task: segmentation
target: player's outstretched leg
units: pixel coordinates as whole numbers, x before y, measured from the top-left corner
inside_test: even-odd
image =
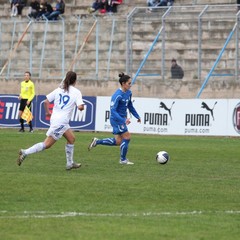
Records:
[[[94,146],[95,148],[97,144],[96,143],[98,139],[94,137],[91,141],[88,147],[89,152]]]
[[[88,150],[90,151],[92,148],[97,146],[98,145],[114,146],[116,146],[116,139],[114,138],[107,138],[101,139],[93,138],[90,144],[89,145]]]
[[[19,151],[19,155],[17,160],[17,164],[20,166],[26,157],[26,156],[23,149],[20,149]]]
[[[19,155],[17,160],[17,164],[20,166],[26,157],[27,155],[39,152],[45,150],[46,146],[45,146],[44,142],[39,142],[41,143],[38,143],[29,148],[24,150],[22,148],[19,152]]]

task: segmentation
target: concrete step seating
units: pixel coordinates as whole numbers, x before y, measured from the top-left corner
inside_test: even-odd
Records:
[[[89,15],[87,10],[91,5],[93,1],[85,0],[67,0],[66,2],[65,0],[66,6],[66,10],[64,15],[68,17],[74,15]],[[176,0],[174,4],[174,6],[194,5],[211,5],[232,4],[236,5],[236,1],[234,0]],[[146,1],[140,0],[124,0],[122,5],[118,6],[119,12],[115,15],[125,15],[131,11],[134,7],[146,7]],[[4,0],[0,0],[0,19],[3,18],[5,19],[10,18],[10,4],[8,1]],[[28,11],[28,7],[23,8],[23,17],[27,16]],[[27,0],[27,7],[30,1],[30,0]],[[54,6],[55,2],[51,4]],[[96,15],[102,15],[100,14],[96,13],[98,14]]]
[[[66,5],[66,12],[64,17],[66,21],[64,26],[65,30],[64,45],[61,40],[63,28],[62,22],[52,22],[47,25],[43,22],[37,22],[32,25],[32,36],[29,31],[14,55],[18,57],[11,60],[11,66],[16,66],[12,72],[17,76],[22,74],[22,69],[29,65],[29,53],[30,49],[32,54],[31,63],[31,69],[36,75],[47,78],[52,76],[56,77],[61,75],[62,60],[62,50],[64,47],[65,55],[64,64],[67,68],[71,63],[74,55],[81,45],[93,22],[93,17],[86,12],[89,5],[89,0],[69,0]],[[185,71],[185,76],[189,78],[195,78],[197,73],[198,43],[198,17],[206,3],[210,5],[216,3],[216,1],[203,1],[197,0],[189,1],[181,0],[176,2],[171,14],[165,19],[166,32],[165,37],[165,44],[166,50],[165,54],[166,66],[166,71],[169,72],[170,64],[172,57],[176,58]],[[111,72],[111,77],[117,76],[117,72],[125,70],[126,56],[126,25],[124,18],[134,7],[138,6],[142,7],[133,19],[134,27],[132,38],[133,48],[133,71],[136,72],[142,60],[152,43],[162,23],[161,18],[166,9],[161,9],[151,13],[147,12],[146,1],[138,0],[134,1],[130,0],[126,0],[123,5],[119,6],[119,11],[114,17],[122,19],[115,29],[110,62]],[[228,35],[232,29],[235,21],[236,10],[235,1],[225,0],[219,0],[217,4],[232,4],[232,6],[219,8],[213,6],[202,19],[202,32],[203,36],[201,45],[202,49],[202,67],[203,74],[206,74],[212,66]],[[98,54],[99,76],[106,76],[107,69],[107,65],[109,58],[108,52],[110,47],[110,38],[112,22],[112,16],[103,16],[97,13],[99,20],[99,31],[106,33],[100,35],[98,46],[99,50]],[[96,58],[95,30],[92,32],[91,38],[81,54],[81,59],[76,62],[76,68],[81,74],[83,78],[95,78]],[[9,6],[6,1],[0,0],[1,21],[8,21],[8,24],[2,24],[1,58],[2,64],[7,60],[11,46],[13,28],[16,18],[9,18]],[[156,72],[160,73],[161,59],[162,54],[161,49],[161,37],[158,43],[149,57],[144,72]],[[224,68],[225,72],[231,73],[234,71],[235,47],[234,42],[230,42],[228,48],[219,65],[217,71],[219,71]],[[27,19],[23,16],[18,25],[15,38],[15,43],[27,25]],[[87,16],[81,19],[81,33],[76,41],[76,33],[79,27],[79,23],[76,16],[72,21],[74,15],[82,15],[87,13]],[[44,37],[44,32],[47,26],[47,32],[45,44],[43,47]],[[23,11],[26,17],[27,8]],[[43,62],[41,62],[41,56],[43,56]],[[30,39],[32,43],[30,48]]]

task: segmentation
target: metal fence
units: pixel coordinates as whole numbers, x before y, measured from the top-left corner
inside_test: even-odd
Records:
[[[127,51],[128,58],[127,67],[127,72],[133,72],[140,77],[160,76],[158,78],[163,80],[170,77],[170,67],[172,58],[176,58],[185,70],[185,77],[188,79],[198,79],[203,81],[210,71],[212,77],[219,78],[223,76],[232,80],[237,80],[239,76],[239,12],[236,11],[236,6],[230,5],[196,5],[192,6],[187,6],[163,8],[154,8],[150,9],[142,8],[135,8],[128,16],[128,23],[127,40],[128,44]],[[145,54],[140,59],[135,53],[137,48],[145,49]],[[147,41],[150,37],[152,41]]]
[[[71,69],[76,71],[85,79],[97,80],[99,78],[107,80],[118,70],[125,71],[126,29],[126,20],[110,17],[106,19],[100,18],[83,18],[78,16],[53,22],[47,21],[38,21],[30,22],[25,20],[0,21],[0,53],[1,59],[0,63],[1,71],[1,76],[7,79],[22,76],[23,71],[26,69],[30,70],[35,78],[43,79],[57,79],[62,78],[67,70]]]
[[[174,57],[183,68],[185,73],[185,79],[195,79],[203,82],[211,71],[211,77],[218,78],[223,77],[230,80],[237,80],[239,76],[239,15],[236,11],[236,5],[189,5],[154,9],[150,12],[147,7],[136,8],[129,14],[127,18],[111,16],[82,18],[78,16],[60,20],[55,22],[45,21],[30,22],[26,20],[18,20],[0,21],[0,61],[1,77],[7,79],[19,77],[26,69],[31,71],[35,79],[61,79],[67,70],[71,68],[80,74],[80,78],[92,80],[111,80],[117,77],[119,72],[123,71],[142,79],[164,81],[170,78],[171,59]]]

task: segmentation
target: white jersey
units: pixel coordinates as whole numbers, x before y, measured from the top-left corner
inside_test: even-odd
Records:
[[[60,87],[56,89],[47,95],[46,97],[50,103],[51,102],[54,101],[54,105],[50,121],[50,124],[52,125],[68,124],[71,118],[75,106],[83,105],[84,103],[83,101],[81,92],[76,88],[72,86],[69,86],[69,91],[65,93],[64,89],[60,88]]]

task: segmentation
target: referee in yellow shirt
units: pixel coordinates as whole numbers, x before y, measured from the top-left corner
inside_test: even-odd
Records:
[[[21,127],[19,131],[20,132],[24,132],[24,121],[21,117],[25,107],[28,106],[31,112],[31,105],[32,101],[35,96],[35,88],[34,83],[31,81],[30,76],[31,78],[31,73],[27,71],[26,71],[24,75],[24,81],[21,82],[21,91],[19,96],[20,104],[19,111],[19,115]],[[29,132],[33,132],[32,121],[29,122],[29,128],[30,126]]]

